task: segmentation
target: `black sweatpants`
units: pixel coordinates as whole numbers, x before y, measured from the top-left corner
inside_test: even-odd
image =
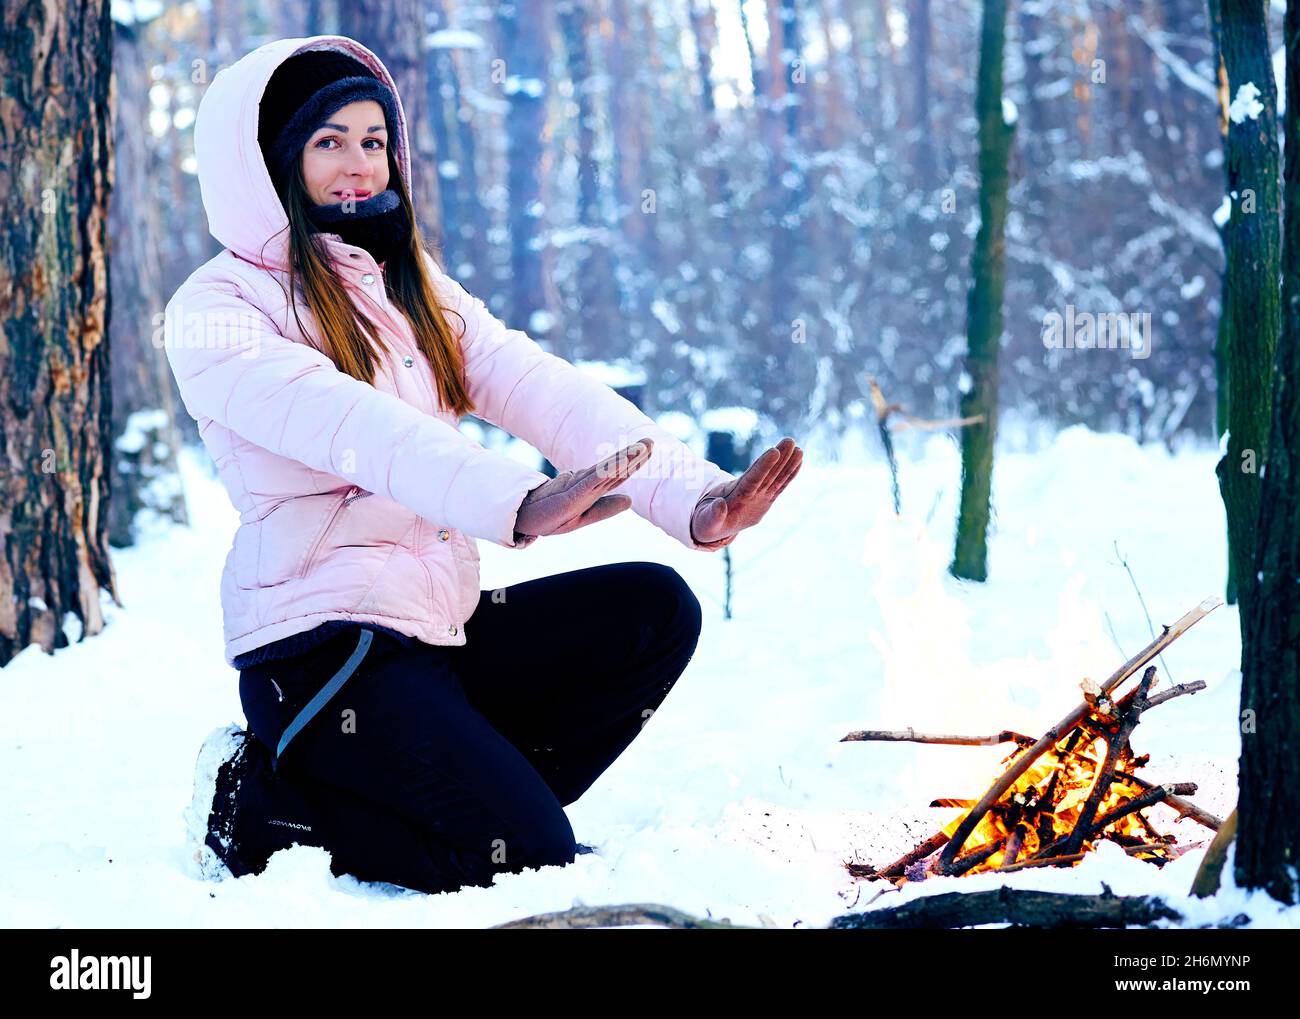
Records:
[[[286,746],[275,773],[262,768],[250,797],[284,833],[278,845],[309,844],[331,851],[333,872],[433,892],[491,883],[497,873],[574,861],[575,837],[563,808],[578,799],[630,744],[682,674],[694,651],[701,629],[701,605],[677,571],[660,563],[626,562],[576,570],[481,593],[477,608],[465,625],[466,645],[452,648],[416,642],[409,648],[380,631],[345,684]],[[286,726],[357,649],[360,623],[301,656],[247,668],[240,673],[240,697],[251,729],[268,760]]]

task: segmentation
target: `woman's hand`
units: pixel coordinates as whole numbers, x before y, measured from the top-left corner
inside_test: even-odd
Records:
[[[702,496],[693,512],[690,529],[693,540],[710,548],[721,548],[731,543],[740,530],[753,526],[761,520],[775,500],[799,471],[802,461],[802,452],[791,437],[785,437],[774,447],[768,449],[739,478],[716,485]]]
[[[517,514],[514,537],[517,545],[526,546],[538,536],[564,533],[609,518],[631,507],[631,498],[624,494],[606,495],[638,470],[650,457],[654,442],[647,437],[623,449],[597,464],[578,471],[565,471],[527,493]]]

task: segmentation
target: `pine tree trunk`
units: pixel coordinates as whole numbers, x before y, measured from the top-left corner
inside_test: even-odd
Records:
[[[102,631],[101,589],[118,599],[108,543],[109,455],[111,400],[109,385],[107,223],[112,151],[109,109],[113,32],[107,2],[69,0],[59,5],[7,5],[3,10],[0,44],[0,200],[5,210],[5,228],[0,234],[0,315],[4,370],[0,372],[0,442],[5,452],[0,508],[4,555],[0,562],[0,667],[35,640],[47,654],[70,643],[64,617],[76,616],[86,637]]]
[[[1002,95],[1007,0],[984,0],[976,106],[979,124],[980,208],[981,219],[972,254],[972,280],[967,303],[968,348],[965,369],[970,382],[961,399],[961,417],[983,415],[983,420],[962,428],[962,485],[954,558],[949,571],[958,578],[982,581],[987,578],[987,543],[998,404],[998,354],[1003,324],[1003,297],[1005,270],[1005,225],[1008,207],[1008,160],[1015,127],[1004,122]]]
[[[540,0],[520,0],[500,7],[497,13],[507,78],[502,90],[509,104],[507,119],[509,219],[510,229],[512,298],[510,312],[513,327],[529,330],[531,315],[546,308],[541,251],[536,247],[540,235],[541,183],[546,177],[544,138],[547,112],[550,23],[547,6]]]
[[[166,305],[159,259],[163,232],[162,210],[155,197],[163,167],[153,144],[153,134],[140,126],[148,123],[149,61],[140,41],[140,26],[116,23],[113,56],[115,86],[113,99],[114,183],[110,204],[109,226],[112,248],[113,313],[110,324],[113,449],[111,459],[110,543],[117,548],[134,545],[136,514],[143,509],[181,524],[189,522],[183,490],[175,481],[180,433],[176,426],[174,379],[161,348],[153,344],[153,315]]]
[[[1271,432],[1266,470],[1260,480],[1260,504],[1254,559],[1247,568],[1252,579],[1258,577],[1241,609],[1249,639],[1244,641],[1242,674],[1242,750],[1239,765],[1238,839],[1234,857],[1235,880],[1240,886],[1263,889],[1285,904],[1300,901],[1296,883],[1300,849],[1300,601],[1295,592],[1300,579],[1300,120],[1291,112],[1300,109],[1300,3],[1287,6],[1284,25],[1286,52],[1285,188],[1286,210],[1283,234],[1280,336],[1271,372],[1253,377],[1257,387],[1267,389],[1272,378]]]
[[[1222,230],[1225,250],[1221,327],[1216,353],[1220,367],[1228,437],[1225,454],[1216,467],[1226,511],[1230,562],[1230,585],[1235,587],[1242,623],[1243,658],[1248,635],[1246,625],[1256,584],[1253,562],[1259,506],[1260,467],[1267,461],[1271,395],[1270,378],[1279,330],[1279,169],[1276,96],[1267,27],[1266,0],[1215,0],[1219,44],[1228,86],[1220,101],[1233,102],[1243,86],[1253,83],[1258,91],[1259,115],[1226,119],[1225,162],[1231,217]]]
[[[429,117],[426,54],[422,43],[426,33],[425,5],[417,0],[350,0],[339,7],[339,33],[360,42],[379,56],[393,77],[400,95],[406,120],[411,151],[411,197],[423,237],[440,250],[443,244],[437,158]]]
[[[593,0],[568,0],[557,5],[557,14],[564,42],[568,75],[573,89],[573,100],[577,108],[576,153],[578,183],[577,216],[579,226],[589,231],[579,282],[580,313],[577,324],[582,336],[581,349],[590,350],[604,338],[621,330],[624,325],[616,314],[610,316],[609,309],[617,310],[618,301],[613,258],[602,224],[600,163],[597,148],[597,127],[600,117],[595,102],[593,70],[588,36],[594,21],[589,5]]]

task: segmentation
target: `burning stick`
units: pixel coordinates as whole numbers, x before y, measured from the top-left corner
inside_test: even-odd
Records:
[[[1023,825],[1017,825],[1008,841],[1004,858],[1004,866],[1013,865],[1018,858],[1022,847],[1026,831]]]
[[[923,859],[944,845],[948,840],[948,836],[942,832],[938,832],[888,866],[877,870],[868,866],[850,865],[850,871],[855,876],[878,877],[901,877],[909,866]]]
[[[1204,841],[1185,846],[1177,846],[1156,842],[1123,848],[1128,855],[1137,855],[1143,852],[1162,852],[1168,854],[1168,860],[1173,860],[1187,852],[1204,847],[1208,843]],[[1028,868],[1077,862],[1085,858],[1088,854],[1083,852],[1064,856],[1045,858],[1037,858],[993,869],[997,872],[1009,872]]]
[[[952,876],[959,876],[987,859],[1002,849],[1005,844],[1006,839],[998,839],[959,858],[949,867],[947,872]],[[939,865],[936,861],[935,868]]]
[[[988,811],[1033,764],[1036,760],[1053,747],[1089,713],[1090,705],[1085,700],[1018,757],[998,781],[993,784],[976,806],[960,824],[943,850],[935,868],[937,873],[946,874],[950,872],[964,843]],[[1170,626],[1165,626],[1162,633],[1115,672],[1100,688],[1100,693],[1107,694],[1141,668],[1208,613],[1222,604],[1221,598],[1210,596]]]
[[[1176,811],[1182,816],[1189,818],[1216,832],[1222,827],[1224,821],[1193,803],[1174,795],[1169,795],[1162,802]],[[1115,776],[1137,785],[1145,790],[1153,789],[1156,785],[1138,776],[1124,772],[1117,771]]]
[[[1064,848],[1077,833],[1084,831],[1079,838],[1080,843],[1102,832],[1121,818],[1159,802],[1172,793],[1190,795],[1195,793],[1197,788],[1196,783],[1173,783],[1155,786],[1139,796],[1116,807],[1086,827],[1080,822],[1069,835],[1063,836],[1041,850],[1035,855],[1034,859],[1059,858],[1059,854],[1065,852]]]
[[[1148,666],[1130,706],[1124,714],[1117,735],[1108,741],[1107,755],[1073,830],[1061,846],[1060,854],[1072,854],[1079,851],[1098,807],[1110,786],[1115,768],[1119,761],[1120,755],[1127,747],[1131,735],[1147,705],[1146,696],[1155,678],[1156,666]]]

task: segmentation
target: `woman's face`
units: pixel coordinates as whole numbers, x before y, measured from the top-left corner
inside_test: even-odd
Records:
[[[336,204],[351,198],[362,200],[387,189],[389,178],[387,147],[388,139],[382,106],[373,99],[351,103],[332,114],[314,133],[304,148],[302,171],[308,194],[316,205]]]

